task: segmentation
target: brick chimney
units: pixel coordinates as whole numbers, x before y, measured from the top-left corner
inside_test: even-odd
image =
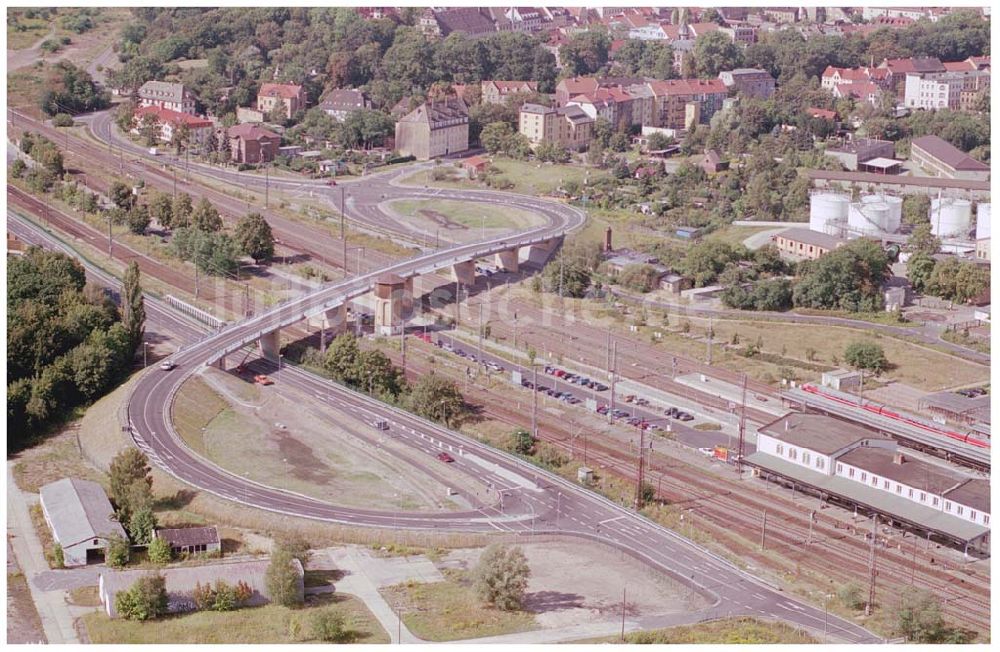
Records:
[[[610,226],[606,228],[605,236],[605,240],[604,247],[606,252],[611,252],[613,248],[612,247],[612,229]]]

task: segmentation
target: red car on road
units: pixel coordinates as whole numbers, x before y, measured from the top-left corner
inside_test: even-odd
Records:
[[[451,463],[455,461],[454,458],[445,452],[442,452],[437,455],[437,459],[443,462],[447,463]]]

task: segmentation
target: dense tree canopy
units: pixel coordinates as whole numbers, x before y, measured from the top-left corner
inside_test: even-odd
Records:
[[[812,261],[804,261],[800,267],[800,278],[794,289],[794,301],[796,306],[847,310],[855,312],[880,310],[883,304],[881,289],[887,274],[888,258],[878,242],[869,239],[859,238]]]
[[[16,449],[78,404],[94,400],[113,386],[129,368],[134,350],[114,305],[101,290],[85,285],[84,271],[80,264],[65,255],[32,248],[22,257],[11,258],[8,267],[8,346],[7,350],[8,412],[8,450]]]

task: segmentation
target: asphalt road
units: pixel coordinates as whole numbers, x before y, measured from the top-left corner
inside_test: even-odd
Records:
[[[569,206],[522,196],[486,191],[434,191],[400,188],[389,183],[385,175],[359,181],[353,195],[376,203],[390,193],[408,197],[440,197],[505,204],[537,212],[549,221],[545,226],[519,234],[427,253],[374,272],[319,289],[215,333],[204,335],[171,357],[178,366],[168,373],[153,367],[142,374],[129,401],[128,413],[135,440],[158,466],[193,486],[229,500],[266,510],[324,521],[387,528],[518,533],[524,535],[552,533],[603,541],[670,575],[704,595],[713,606],[704,613],[706,617],[745,614],[785,620],[853,642],[876,642],[880,640],[864,629],[782,593],[694,543],[586,489],[469,438],[290,366],[273,373],[275,380],[338,409],[367,418],[388,420],[391,434],[420,454],[435,455],[444,450],[453,456],[455,470],[473,474],[497,489],[497,503],[474,511],[425,514],[342,508],[305,496],[261,485],[230,473],[195,455],[184,445],[172,426],[169,408],[178,389],[199,368],[225,354],[236,352],[265,334],[367,292],[378,275],[389,271],[405,277],[429,272],[461,260],[481,257],[507,248],[553,238],[582,225],[584,216]],[[656,627],[655,618],[642,626]]]

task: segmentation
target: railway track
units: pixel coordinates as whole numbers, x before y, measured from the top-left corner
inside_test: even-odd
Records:
[[[163,192],[172,193],[175,189],[185,191],[195,199],[206,197],[218,209],[225,222],[232,224],[251,210],[246,203],[211,187],[185,181],[142,159],[121,158],[109,153],[108,149],[74,136],[69,136],[44,123],[19,114],[18,123],[30,123],[30,131],[44,135],[54,142],[65,155],[67,168],[86,170],[101,167],[106,170],[120,170],[124,173],[145,180],[147,185]],[[265,216],[272,227],[275,237],[287,248],[330,266],[343,269],[346,263],[343,256],[342,240],[304,227],[270,210],[255,206],[253,210]],[[83,175],[83,182],[92,189],[105,193],[109,184],[101,181],[92,173]],[[384,264],[392,260],[388,255],[373,251],[366,254],[369,264]]]
[[[768,511],[767,551],[785,556],[792,562],[831,579],[838,585],[852,581],[867,581],[869,543],[856,538],[833,520],[820,517],[813,527],[810,544],[808,520],[800,511],[793,513],[782,499],[771,496],[757,500],[749,498],[745,490],[719,489],[720,480],[707,478],[696,472],[660,462],[654,459],[648,464],[646,479],[658,487],[658,497],[671,504],[684,506],[685,512],[696,516],[712,528],[713,539],[730,542],[729,548],[743,559],[765,567],[774,567],[776,561],[746,544],[759,536],[762,511]],[[916,565],[916,561],[927,564],[931,556],[913,542],[904,547],[909,552],[895,552],[881,545],[878,555],[879,579],[877,585],[881,602],[914,586],[944,596],[944,612],[954,621],[981,631],[989,631],[990,605],[988,579],[983,583],[976,578],[966,581],[949,572]],[[625,457],[623,452],[591,440],[588,445],[588,464],[597,463],[605,471],[632,482],[636,479],[636,461],[633,456]],[[572,442],[572,434],[564,430],[560,432],[558,422],[545,419],[539,438],[575,457],[580,451]],[[524,416],[491,404],[483,408],[484,413],[514,426],[525,426]],[[867,531],[867,523],[856,529]],[[737,533],[742,540],[732,537]]]
[[[868,532],[868,522],[855,526],[818,514],[810,530],[809,517],[802,507],[782,497],[778,490],[763,496],[747,490],[746,483],[708,477],[684,464],[672,463],[653,455],[647,466],[647,480],[657,486],[659,497],[695,516],[712,528],[714,539],[729,542],[729,548],[742,558],[762,566],[774,567],[776,561],[768,554],[779,554],[796,564],[840,584],[867,579],[870,543],[856,534]],[[982,631],[989,631],[990,597],[989,578],[976,575],[961,577],[961,570],[951,571],[929,566],[934,555],[933,550],[926,550],[914,539],[906,541],[879,533],[877,598],[885,605],[887,598],[913,587],[924,588],[944,597],[944,613],[955,622]],[[634,483],[636,475],[636,457],[593,437],[588,440],[587,464],[597,463],[605,471]],[[540,438],[576,459],[581,449],[565,423],[544,414],[540,416]],[[516,427],[526,426],[524,413],[506,408],[498,400],[485,402],[480,408],[488,416]],[[767,553],[747,546],[759,535],[762,511],[768,511]],[[411,373],[420,373],[421,364],[410,365]]]

